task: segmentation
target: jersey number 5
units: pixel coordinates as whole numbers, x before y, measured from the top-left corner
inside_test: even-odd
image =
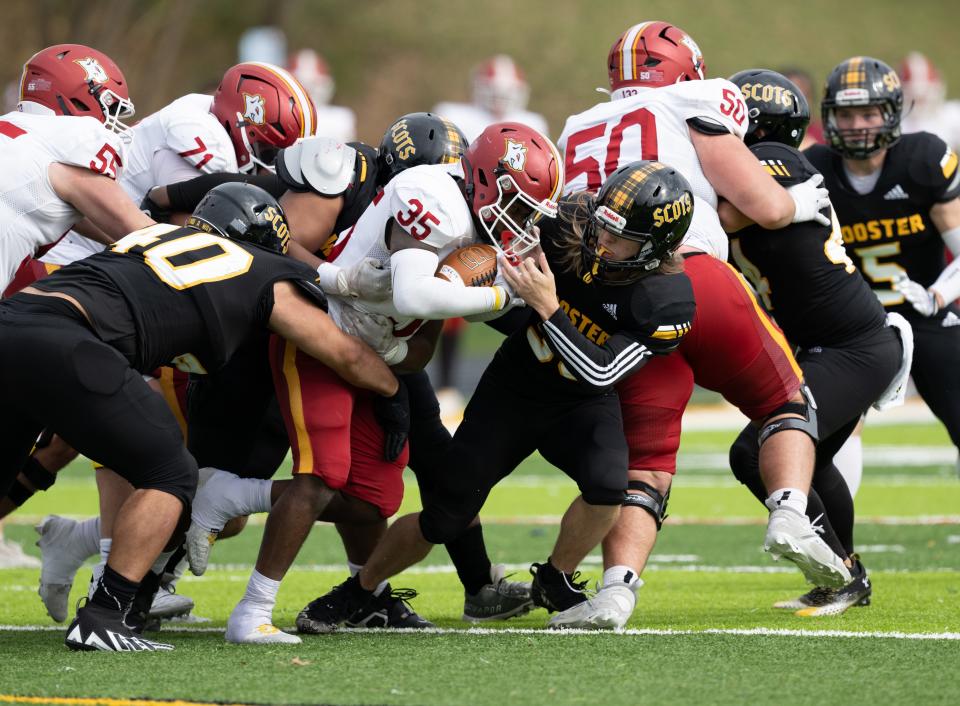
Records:
[[[596,157],[590,156],[577,160],[575,156],[578,147],[603,139],[606,132],[607,124],[599,124],[572,134],[567,140],[565,162],[566,179],[570,183],[581,174],[587,174],[587,190],[598,191],[605,178],[620,166],[621,150],[625,132],[632,127],[640,130],[640,155],[631,154],[627,155],[627,162],[638,159],[658,160],[657,129],[655,115],[646,108],[639,108],[622,116],[620,120],[611,130],[607,143],[605,161],[602,167]]]

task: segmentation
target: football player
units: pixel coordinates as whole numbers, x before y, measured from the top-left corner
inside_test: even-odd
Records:
[[[301,49],[290,56],[287,68],[306,88],[316,108],[318,125],[322,126],[320,132],[323,136],[335,139],[341,142],[351,142],[356,140],[356,116],[350,108],[330,104],[335,90],[334,79],[324,58],[312,49]]]
[[[564,610],[587,599],[575,568],[603,537],[617,518],[627,485],[627,449],[614,385],[640,368],[654,356],[672,351],[689,329],[694,310],[693,293],[675,252],[692,218],[694,194],[681,174],[658,162],[644,161],[623,166],[610,176],[597,198],[582,193],[569,196],[560,203],[559,218],[541,220],[541,253],[512,265],[505,257],[500,260],[501,273],[530,308],[523,324],[507,337],[481,379],[446,455],[448,467],[458,471],[444,476],[422,510],[394,522],[359,575],[340,585],[344,615],[372,600],[377,584],[425,557],[433,546],[461,533],[480,510],[492,488],[535,450],[577,482],[581,494],[564,514],[557,543],[546,561],[532,566],[534,601],[553,610]],[[677,215],[668,223],[656,216],[666,210]]]
[[[529,86],[522,71],[508,55],[497,55],[487,59],[474,69],[472,87],[473,103],[440,102],[433,111],[447,117],[461,128],[469,140],[474,140],[486,127],[495,122],[518,122],[533,128],[544,135],[548,135],[548,124],[542,115],[526,110],[529,97]]]
[[[428,323],[451,317],[503,312],[519,303],[504,283],[485,287],[466,287],[434,277],[440,260],[454,249],[477,241],[481,234],[510,257],[519,257],[537,246],[537,238],[519,224],[555,214],[555,199],[562,183],[562,167],[554,144],[533,129],[512,122],[489,127],[454,164],[420,165],[407,169],[390,180],[353,227],[340,234],[328,257],[331,269],[321,266],[318,272],[321,284],[328,292],[337,286],[337,273],[369,259],[390,270],[392,287],[386,298],[331,297],[331,317],[348,329],[371,314],[389,317],[391,334],[375,347],[389,364],[407,372],[421,370],[432,354],[438,328]],[[407,461],[407,447],[388,436],[385,440],[372,420],[369,397],[334,378],[324,366],[317,365],[296,349],[275,338],[271,342],[271,360],[278,397],[293,449],[294,479],[271,509],[259,558],[245,596],[231,614],[225,639],[237,643],[264,642],[265,632],[280,641],[292,640],[271,628],[271,611],[278,586],[316,519],[337,490],[366,504],[373,520],[390,517],[399,506],[403,490],[401,475]],[[328,632],[336,626],[326,619],[326,603],[298,617],[298,629],[305,632]],[[384,600],[385,585],[378,587],[377,598]]]
[[[153,186],[187,180],[205,174],[271,169],[278,149],[292,145],[295,140],[312,135],[316,125],[316,114],[303,86],[285,70],[268,64],[252,62],[232,66],[224,75],[215,95],[189,94],[145,118],[130,130],[133,140],[126,152],[124,170],[119,182],[130,198],[139,203]],[[103,567],[111,547],[112,515],[129,493],[129,487],[106,469],[98,469],[97,476],[101,497],[101,516],[81,522],[52,516],[38,526],[43,562],[39,592],[49,614],[59,622],[67,617],[67,600],[75,572],[89,555],[99,553],[102,558],[95,574]],[[40,260],[50,270],[98,252],[104,246],[72,231]],[[183,403],[187,375],[164,367],[153,375],[185,431]],[[49,479],[73,457],[64,452],[62,443],[55,437],[48,448],[38,450],[28,462],[27,470]],[[160,594],[154,613],[165,617],[190,612],[192,602],[167,590]],[[30,495],[22,492],[16,498],[21,505]],[[47,458],[59,451],[59,460],[52,463]]]
[[[727,200],[766,230],[811,220],[830,223],[819,210],[830,203],[817,175],[787,191],[776,183],[742,142],[750,121],[738,87],[724,79],[706,80],[703,56],[691,36],[666,22],[646,22],[631,27],[615,41],[608,56],[611,101],[569,118],[562,136],[569,179],[566,189],[597,187],[603,174],[624,161],[657,154],[689,178],[697,205],[681,250],[698,305],[692,332],[683,339],[676,354],[658,358],[618,386],[630,454],[630,486],[623,513],[603,544],[604,568],[603,588],[594,598],[554,617],[550,624],[559,627],[622,627],[632,612],[640,575],[662,522],[679,445],[681,417],[695,384],[720,392],[760,428],[762,478],[770,511],[764,547],[775,559],[785,555],[819,583],[842,585],[850,580],[849,570],[816,534],[804,512],[813,471],[816,434],[815,410],[802,391],[802,374],[782,334],[756,304],[748,285],[726,262],[729,244],[716,212],[718,196]],[[660,214],[666,222],[674,213]]]
[[[903,117],[902,132],[907,133],[923,131],[933,133],[942,139],[954,150],[960,150],[960,100],[946,100],[946,86],[937,68],[928,57],[916,50],[907,54],[900,64],[898,72],[901,79],[907,113]]]
[[[720,217],[728,232],[736,231],[730,242],[733,257],[743,275],[752,283],[766,310],[773,313],[788,339],[799,351],[797,358],[817,406],[818,435],[817,460],[806,513],[813,523],[820,520],[824,538],[851,571],[852,581],[839,589],[819,585],[797,600],[777,602],[776,607],[797,609],[800,616],[839,615],[852,605],[869,605],[872,587],[853,545],[854,508],[851,493],[832,460],[871,404],[883,409],[904,390],[910,367],[912,338],[908,322],[896,313],[887,314],[845,252],[838,221],[829,227],[813,222],[795,224],[770,232],[749,223],[727,202],[720,203]],[[784,187],[805,181],[816,171],[798,151],[810,110],[798,88],[782,75],[768,70],[747,70],[730,77],[740,87],[751,118],[745,142],[773,177]],[[747,425],[730,450],[732,472],[762,503],[766,496],[759,472],[757,428]]]
[[[171,411],[140,376],[172,360],[198,373],[221,367],[250,334],[264,327],[293,340],[358,386],[376,392],[378,417],[392,432],[398,432],[409,413],[398,381],[380,359],[362,342],[339,331],[322,310],[326,303],[312,269],[284,256],[289,234],[282,210],[272,197],[252,185],[225,185],[210,193],[184,228],[156,224],[123,237],[111,250],[66,267],[0,304],[0,358],[4,359],[2,416],[5,433],[0,444],[4,468],[18,468],[43,426],[55,427],[69,443],[91,458],[99,458],[137,488],[121,507],[115,522],[115,540],[105,569],[87,606],[80,608],[67,633],[66,644],[73,649],[122,651],[169,650],[172,646],[145,640],[130,629],[126,616],[138,584],[167,545],[195,491],[198,471]],[[27,394],[42,378],[45,395]],[[6,473],[2,481],[5,490],[13,479]]]
[[[960,265],[955,261],[945,267],[945,245],[956,256],[960,251],[960,177],[957,153],[939,138],[926,132],[901,135],[903,92],[898,75],[888,64],[871,57],[853,57],[836,66],[827,79],[821,109],[828,145],[812,147],[804,153],[815,168],[824,175],[848,254],[887,311],[900,313],[910,322],[916,340],[911,374],[919,394],[945,426],[955,446],[960,446],[960,372],[953,362],[960,343],[960,311],[953,303],[960,294]],[[862,467],[844,470],[849,485],[858,485]]]

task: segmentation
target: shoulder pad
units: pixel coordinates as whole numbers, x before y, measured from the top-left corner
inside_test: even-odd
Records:
[[[760,142],[750,147],[751,152],[755,155],[767,171],[779,184],[785,188],[802,183],[818,173],[811,163],[795,148],[781,143],[769,142]]]
[[[164,137],[165,145],[160,144],[151,146],[154,151],[167,147],[175,152],[192,166],[205,173],[238,172],[234,149],[228,135],[211,114],[199,114],[192,112],[175,113],[167,124]]]
[[[290,147],[282,150],[277,159],[278,176],[294,190],[304,191],[311,190],[325,196],[336,196],[342,194],[349,186],[354,179],[357,150],[332,138],[322,137],[311,137],[300,140]]]
[[[92,117],[56,116],[57,132],[51,136],[53,151],[58,162],[96,171],[114,179],[118,179],[124,162],[124,152],[126,146],[120,135],[106,128],[99,121]]]
[[[420,165],[405,170],[391,180],[385,188],[385,194],[390,200],[391,217],[414,238],[439,250],[460,238],[473,235],[471,212],[459,188],[445,165]]]
[[[912,180],[925,189],[929,189],[935,200],[940,201],[950,200],[960,194],[960,172],[957,153],[940,138],[926,131],[902,136],[901,143],[893,148],[903,148],[909,161],[909,173]]]

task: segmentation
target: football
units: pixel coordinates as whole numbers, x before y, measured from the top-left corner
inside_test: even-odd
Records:
[[[449,254],[440,264],[436,276],[451,282],[461,283],[465,286],[492,286],[497,274],[497,250],[492,245],[484,244],[475,244],[460,248]]]

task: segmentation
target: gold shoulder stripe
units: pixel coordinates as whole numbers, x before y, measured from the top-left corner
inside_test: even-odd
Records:
[[[941,166],[944,177],[948,179],[953,175],[958,165],[958,154],[949,148],[946,156],[941,162]]]
[[[680,338],[690,331],[691,326],[689,321],[681,324],[660,326],[650,337],[659,340],[675,340]]]

